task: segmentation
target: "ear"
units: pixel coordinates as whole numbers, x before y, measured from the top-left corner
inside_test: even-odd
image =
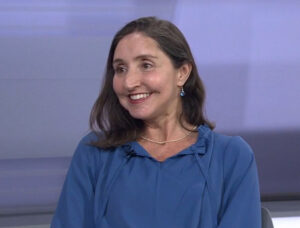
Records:
[[[190,63],[186,63],[182,65],[178,70],[177,86],[183,87],[182,86],[184,85],[188,78],[190,74],[192,69],[192,65]]]

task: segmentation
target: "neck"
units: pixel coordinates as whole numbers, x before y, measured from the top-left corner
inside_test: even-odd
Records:
[[[157,141],[167,141],[177,139],[183,137],[189,133],[191,132],[189,131],[195,129],[195,127],[185,122],[181,124],[178,119],[174,120],[175,119],[172,120],[168,119],[170,120],[166,120],[159,122],[145,122],[145,129],[142,135],[144,137]],[[184,124],[184,127],[181,125]]]

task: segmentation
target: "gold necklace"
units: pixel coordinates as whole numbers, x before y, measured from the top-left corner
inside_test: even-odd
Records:
[[[178,139],[163,141],[158,141],[154,140],[141,136],[140,137],[145,140],[147,141],[161,145],[168,143],[181,141],[182,140],[189,136],[197,127],[194,127],[191,131],[184,136]]]

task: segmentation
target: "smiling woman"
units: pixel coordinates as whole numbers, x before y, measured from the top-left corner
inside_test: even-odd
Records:
[[[184,84],[190,73],[192,66],[188,63],[183,64],[179,69],[175,68],[168,56],[161,51],[156,41],[140,33],[133,33],[124,37],[119,43],[116,48],[114,56],[114,66],[115,72],[113,80],[113,88],[121,104],[130,114],[134,118],[150,122],[155,122],[159,117],[166,116],[173,114],[178,115],[175,110],[181,111],[181,99],[178,95],[180,89]]]
[[[127,142],[135,140],[142,135],[147,135],[155,138],[178,137],[187,133],[196,126],[205,124],[213,130],[213,125],[205,118],[203,109],[205,96],[204,86],[198,74],[197,68],[189,46],[180,30],[170,22],[149,17],[133,21],[124,26],[115,36],[110,47],[106,68],[104,86],[93,108],[90,119],[90,125],[94,132],[101,128],[101,134],[95,146],[106,148],[122,145]],[[145,132],[162,125],[161,121],[170,126],[163,131]],[[167,136],[171,131],[174,135]],[[144,128],[149,125],[154,127]]]
[[[261,226],[260,207],[260,199],[255,159],[252,150],[244,140],[239,137],[230,137],[213,132],[213,125],[204,117],[203,108],[205,95],[203,83],[200,79],[191,51],[184,37],[177,27],[170,22],[150,17],[138,19],[127,24],[116,34],[112,42],[108,57],[103,88],[92,110],[90,120],[91,133],[82,139],[73,157],[52,223],[51,228],[73,227],[96,228],[131,228],[135,227],[154,228],[252,228]]]

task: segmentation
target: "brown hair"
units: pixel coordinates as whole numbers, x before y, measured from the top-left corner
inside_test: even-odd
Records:
[[[103,148],[115,147],[137,139],[141,133],[144,127],[144,121],[131,117],[128,111],[122,107],[113,89],[113,84],[114,70],[112,65],[114,54],[116,47],[122,38],[129,34],[136,32],[142,33],[147,36],[153,39],[158,43],[159,47],[170,59],[176,69],[189,62],[192,66],[192,70],[189,77],[184,86],[185,96],[182,97],[182,111],[180,121],[182,124],[182,118],[190,124],[198,126],[204,124],[208,125],[212,129],[214,128],[213,124],[208,121],[204,115],[204,107],[205,93],[204,86],[199,76],[195,62],[188,44],[182,33],[175,25],[168,21],[158,19],[154,17],[144,17],[130,22],[117,32],[112,41],[106,65],[106,71],[104,77],[104,81],[102,89],[92,109],[90,116],[90,129],[99,136],[99,140],[93,143],[93,145]],[[99,130],[102,132],[99,135]]]

